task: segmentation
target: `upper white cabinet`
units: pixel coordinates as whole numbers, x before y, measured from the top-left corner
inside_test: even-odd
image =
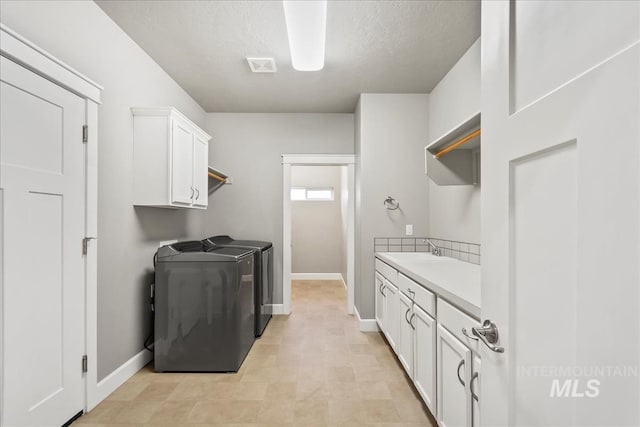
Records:
[[[206,209],[208,202],[208,142],[211,137],[177,110],[170,107],[162,108],[132,108],[134,119],[134,134],[133,189],[134,205],[177,208],[193,208]]]

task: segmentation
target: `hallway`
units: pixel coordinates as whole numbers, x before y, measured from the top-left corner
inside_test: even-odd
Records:
[[[436,426],[435,421],[431,418],[394,355],[380,334],[359,332],[357,318],[346,313],[346,290],[340,281],[292,281],[292,315],[272,318],[262,338],[257,340],[239,372],[235,374],[220,374],[154,373],[151,364],[140,371],[92,411],[74,424],[145,426],[280,426],[372,426],[403,427]]]

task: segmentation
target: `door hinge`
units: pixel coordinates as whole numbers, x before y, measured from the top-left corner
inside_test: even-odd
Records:
[[[82,132],[82,139],[83,143],[87,143],[88,141],[88,127],[87,125],[83,125]]]
[[[87,373],[88,371],[88,357],[87,355],[83,355],[82,360],[82,373]]]
[[[88,251],[88,242],[95,239],[95,237],[84,237],[82,241],[82,253],[83,255],[87,255]]]

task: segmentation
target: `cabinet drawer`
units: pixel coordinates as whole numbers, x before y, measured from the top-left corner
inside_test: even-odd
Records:
[[[398,273],[397,283],[400,290],[415,301],[415,303],[421,307],[424,311],[433,317],[436,317],[436,309],[435,295],[421,285],[401,273]],[[408,292],[410,288],[411,292]]]
[[[438,297],[437,308],[438,312],[437,317],[438,323],[442,325],[451,333],[473,351],[477,354],[479,354],[479,341],[466,337],[462,332],[462,328],[465,328],[471,335],[471,327],[481,327],[480,322],[466,314],[460,310]]]
[[[397,282],[398,272],[392,267],[380,260],[376,258],[375,261],[375,269],[388,280],[395,285]]]

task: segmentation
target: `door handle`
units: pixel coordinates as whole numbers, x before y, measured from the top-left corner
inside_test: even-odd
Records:
[[[196,188],[195,190],[196,192],[196,200],[200,199],[199,198],[199,193],[200,195],[199,189]]]
[[[386,298],[386,294],[384,292],[384,283],[381,283],[380,288],[380,292],[383,296],[384,297]]]
[[[504,353],[504,348],[494,344],[497,343],[499,336],[497,327],[494,323],[487,319],[483,322],[483,326],[481,328],[473,327],[472,330],[472,334],[477,337],[491,350],[498,353]]]
[[[409,323],[412,329],[415,330],[415,327],[413,323],[413,319],[415,318],[416,314],[414,311],[409,319]]]
[[[405,321],[409,324],[411,324],[410,319],[407,317],[411,309],[409,308],[408,308],[405,313]]]
[[[190,198],[193,199],[195,192],[193,187],[190,187],[191,190],[191,194]]]

